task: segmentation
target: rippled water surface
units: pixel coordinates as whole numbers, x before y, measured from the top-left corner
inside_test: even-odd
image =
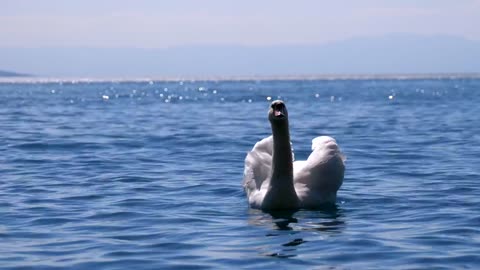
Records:
[[[363,268],[396,269],[478,269],[480,265],[480,80],[385,80],[197,82],[9,83],[0,83],[0,268],[67,269],[216,269],[225,268],[278,269],[321,268],[356,269]],[[267,213],[249,209],[241,186],[244,156],[254,143],[269,135],[270,129],[266,114],[270,100],[284,98],[289,109],[292,141],[297,159],[305,159],[309,155],[310,140],[317,135],[334,135],[348,159],[344,184],[340,189],[336,208],[290,213]]]

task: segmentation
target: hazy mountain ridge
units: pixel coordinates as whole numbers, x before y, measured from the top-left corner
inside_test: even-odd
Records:
[[[10,71],[0,70],[0,77],[25,77],[30,75],[28,75]]]
[[[20,70],[45,76],[81,76],[93,77],[178,76],[204,77],[215,76],[272,76],[314,74],[370,74],[435,73],[473,73],[480,72],[480,42],[449,36],[432,36],[428,37],[404,34],[358,38],[318,45],[285,45],[262,47],[252,47],[231,45],[187,46],[164,49],[106,48],[0,48],[1,64],[9,69]]]

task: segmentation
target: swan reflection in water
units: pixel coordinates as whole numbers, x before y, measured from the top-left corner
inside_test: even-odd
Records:
[[[334,205],[317,210],[295,210],[273,211],[266,212],[258,210],[249,209],[249,224],[266,228],[268,232],[264,235],[272,239],[271,243],[275,245],[262,246],[260,249],[263,255],[282,258],[295,257],[296,253],[298,247],[310,241],[318,240],[318,236],[329,237],[342,232],[346,225],[343,211],[338,206]],[[277,251],[272,252],[272,248]]]

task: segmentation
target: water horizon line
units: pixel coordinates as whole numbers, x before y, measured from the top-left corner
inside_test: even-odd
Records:
[[[0,77],[0,83],[86,83],[119,82],[172,82],[219,81],[217,82],[226,81],[313,81],[351,80],[418,80],[441,79],[480,79],[480,72],[459,73],[397,73],[387,74],[375,73],[353,74],[311,74],[289,75],[266,75],[212,76],[121,76],[115,77],[77,76],[79,77],[69,76],[62,76],[56,77],[50,76],[32,76],[10,77]]]

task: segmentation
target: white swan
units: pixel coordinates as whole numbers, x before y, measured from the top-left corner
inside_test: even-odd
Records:
[[[256,143],[252,150],[248,153],[245,160],[244,179],[243,183],[250,207],[266,210],[273,210],[307,208],[317,208],[326,203],[336,203],[336,194],[343,181],[345,167],[344,163],[345,159],[334,139],[327,136],[321,136],[312,140],[312,152],[306,161],[294,161],[290,140],[287,109],[283,101],[277,100],[271,103],[268,116],[272,129],[272,135]]]

